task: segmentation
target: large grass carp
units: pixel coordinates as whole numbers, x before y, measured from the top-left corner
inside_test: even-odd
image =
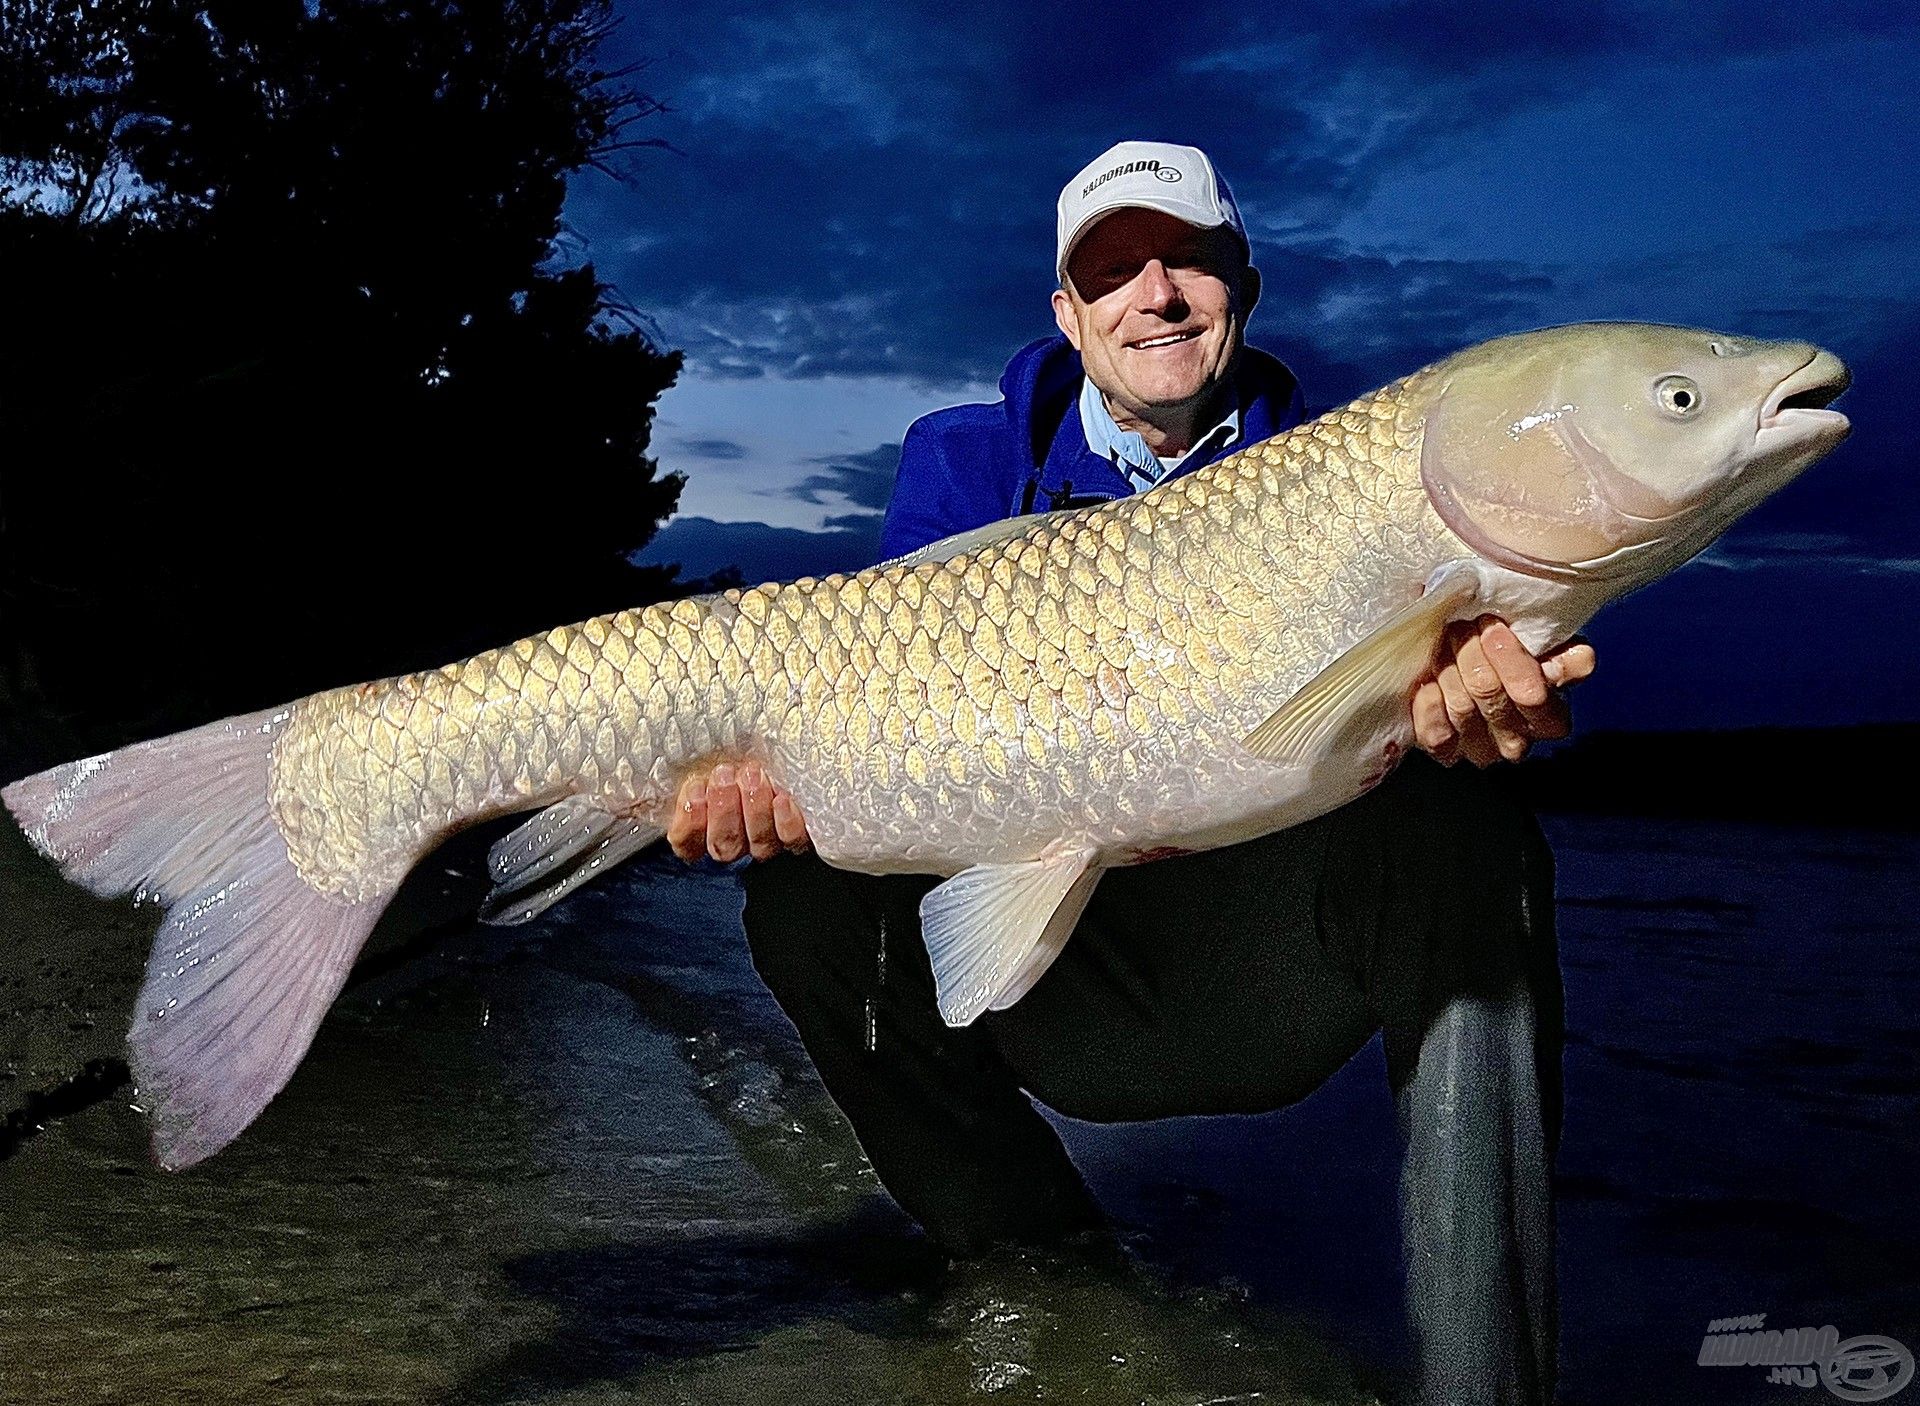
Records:
[[[541,810],[492,850],[488,919],[519,922],[661,836],[682,778],[718,761],[754,759],[800,803],[820,856],[844,868],[946,874],[921,909],[943,1016],[956,1025],[1020,999],[1059,952],[1103,869],[1246,839],[1328,812],[1380,780],[1412,740],[1410,700],[1449,621],[1498,614],[1536,654],[1566,639],[1604,603],[1678,566],[1846,436],[1847,419],[1825,407],[1848,383],[1843,364],[1819,348],[1648,324],[1594,323],[1522,333],[1472,347],[1317,419],[1134,498],[996,524],[860,572],[685,599],[572,624],[433,670],[346,687],[54,768],[0,792],[34,845],[96,894],[134,893],[167,906],[129,1037],[161,1164],[186,1167],[234,1138],[288,1080],[380,913],[409,870],[451,832],[494,816]]]

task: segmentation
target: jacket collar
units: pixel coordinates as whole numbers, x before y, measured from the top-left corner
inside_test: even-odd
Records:
[[[1243,422],[1237,396],[1229,386],[1227,414],[1196,440],[1186,453],[1169,463],[1157,455],[1140,433],[1122,429],[1114,419],[1099,389],[1087,378],[1083,377],[1077,407],[1086,445],[1093,454],[1106,459],[1141,488],[1151,487],[1166,477],[1178,474],[1197,456],[1196,463],[1207,463],[1216,451],[1239,443]]]

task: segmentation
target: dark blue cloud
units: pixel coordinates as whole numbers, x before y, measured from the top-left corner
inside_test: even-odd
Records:
[[[1509,263],[1356,254],[1332,240],[1286,244],[1255,243],[1255,258],[1264,273],[1265,291],[1250,323],[1250,340],[1281,357],[1297,372],[1314,410],[1329,409],[1473,342],[1543,320],[1539,310],[1554,288],[1549,273]]]
[[[745,459],[749,452],[745,446],[737,442],[721,438],[680,438],[674,442],[677,448],[691,457],[713,461],[737,461]]]
[[[811,504],[828,504],[841,500],[875,514],[883,512],[891,496],[895,475],[900,462],[901,444],[882,444],[864,453],[847,456],[823,456],[813,461],[823,466],[823,471],[809,476],[785,492],[796,499]]]
[[[1357,144],[1311,110],[1329,80],[1377,70],[1357,47],[1342,61],[1338,36],[1314,42],[1313,63],[1277,62],[1256,78],[1230,60],[1202,63],[1208,44],[1224,44],[1244,26],[1236,6],[1199,7],[1180,28],[1185,42],[1138,42],[1164,29],[1165,11],[995,7],[960,15],[947,8],[851,5],[782,22],[751,21],[697,5],[676,8],[669,36],[688,75],[665,91],[683,118],[671,136],[686,155],[648,154],[644,184],[636,191],[585,183],[569,209],[608,274],[711,374],[886,374],[937,385],[990,381],[1008,352],[1048,325],[1053,203],[1061,180],[1118,136],[1156,134],[1205,144],[1231,175],[1263,240],[1313,227],[1376,180],[1392,159],[1383,146],[1415,147],[1426,138],[1411,130]],[[1126,80],[1088,85],[1072,55],[1096,55]],[[1409,100],[1450,128],[1468,120],[1472,108]],[[1320,290],[1299,289],[1305,308]]]
[[[877,559],[880,516],[860,514],[829,518],[828,530],[816,532],[752,522],[720,522],[700,517],[674,517],[634,560],[645,565],[678,563],[682,578],[708,577],[726,568],[737,568],[748,582],[780,581],[861,569]]]
[[[1048,326],[1053,202],[1061,179],[1118,136],[1160,135],[1205,145],[1235,182],[1263,258],[1287,275],[1272,284],[1261,335],[1284,346],[1311,338],[1316,355],[1355,368],[1340,390],[1378,383],[1469,336],[1560,317],[1549,270],[1463,263],[1444,274],[1465,305],[1441,324],[1401,315],[1407,270],[1328,239],[1325,229],[1393,172],[1472,148],[1478,134],[1518,110],[1559,103],[1620,72],[1660,71],[1671,83],[1735,60],[1915,25],[1906,11],[1861,4],[1823,7],[1815,29],[1798,6],[1749,4],[1561,6],[1550,24],[1489,1],[1290,6],[1284,23],[1227,3],[1186,6],[1172,25],[1163,6],[951,6],[857,3],[755,16],[702,0],[663,13],[633,11],[621,42],[660,60],[645,76],[676,109],[650,131],[672,138],[680,153],[647,152],[636,189],[582,181],[568,210],[602,267],[709,375],[887,375],[931,386],[990,382],[1009,351]],[[1671,153],[1648,153],[1656,161],[1689,159],[1684,131]],[[1658,269],[1613,271],[1658,286]]]
[[[1280,65],[1309,54],[1320,62],[1316,77],[1360,67],[1424,82],[1497,74],[1507,83],[1522,77],[1524,92],[1513,100],[1531,102],[1533,91],[1557,92],[1601,63],[1695,67],[1728,58],[1789,52],[1859,36],[1879,37],[1920,28],[1920,20],[1909,9],[1868,0],[1848,0],[1821,8],[1816,25],[1806,7],[1783,0],[1695,0],[1680,11],[1663,0],[1625,0],[1524,10],[1500,0],[1321,0],[1289,7],[1287,25],[1276,26],[1268,15],[1236,6],[1225,37],[1208,47],[1195,66],[1224,68],[1271,78]]]

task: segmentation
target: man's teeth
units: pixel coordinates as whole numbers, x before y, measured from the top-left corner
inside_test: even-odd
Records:
[[[1138,341],[1131,344],[1137,349],[1141,349],[1169,345],[1189,339],[1197,334],[1197,328],[1183,331],[1149,339]]]

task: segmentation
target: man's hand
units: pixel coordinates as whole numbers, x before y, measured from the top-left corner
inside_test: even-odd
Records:
[[[738,767],[725,763],[687,778],[680,790],[666,836],[672,850],[688,863],[705,856],[728,863],[750,852],[756,860],[770,859],[783,850],[803,851],[811,847],[805,821],[789,792],[770,784],[758,762],[748,762]]]
[[[1536,661],[1502,620],[1485,614],[1473,623],[1455,622],[1445,636],[1442,667],[1415,692],[1412,706],[1417,745],[1447,766],[1463,757],[1482,768],[1501,758],[1521,760],[1534,741],[1561,738],[1570,732],[1570,711],[1557,690],[1586,679],[1595,667],[1592,645],[1576,637]]]

